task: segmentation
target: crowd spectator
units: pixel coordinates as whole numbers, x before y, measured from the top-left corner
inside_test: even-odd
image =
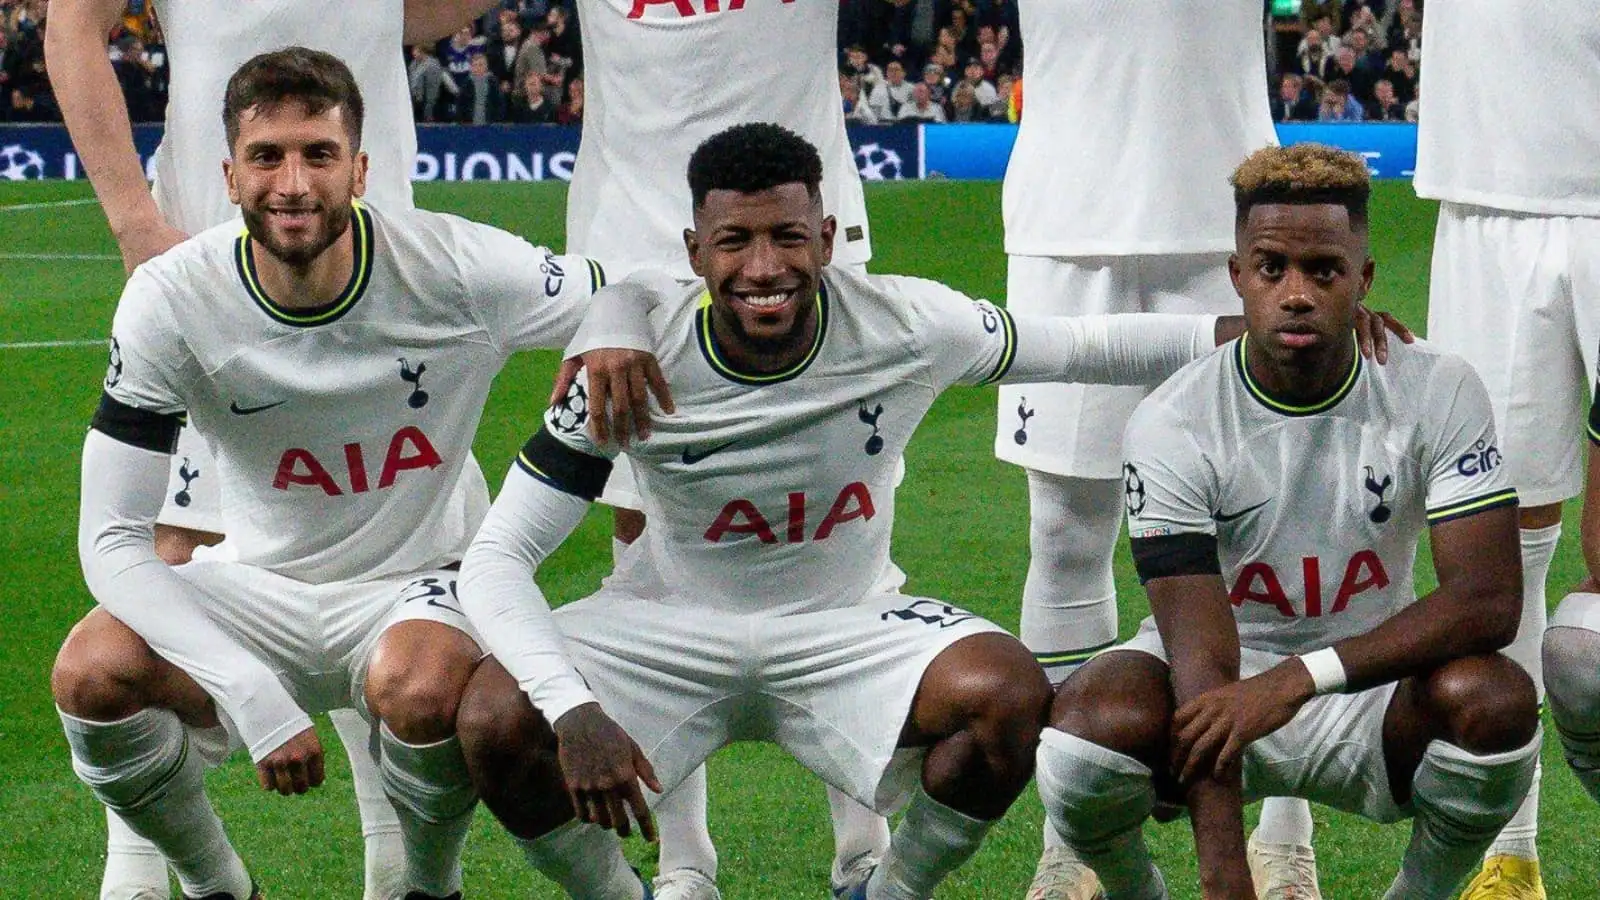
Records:
[[[408,74],[413,105],[415,121],[429,123],[448,120],[454,105],[453,99],[458,90],[454,80],[445,71],[430,45],[419,44],[411,48],[411,60],[408,66]]]
[[[1395,87],[1386,79],[1380,79],[1375,85],[1373,102],[1366,106],[1366,119],[1370,121],[1395,122],[1405,122],[1405,108],[1396,95]]]
[[[467,75],[458,81],[459,92],[456,97],[455,120],[462,124],[481,125],[506,121],[506,112],[504,98],[498,81],[490,70],[484,53],[474,53],[469,56]],[[540,100],[542,104],[544,95],[540,91]]]
[[[1402,48],[1393,48],[1390,53],[1389,58],[1380,76],[1390,83],[1397,98],[1402,105],[1415,98],[1417,70],[1415,64],[1410,58],[1406,50]]]
[[[1298,58],[1299,74],[1320,80],[1328,80],[1333,65],[1334,55],[1337,51],[1337,38],[1325,37],[1318,27],[1314,27],[1307,31],[1301,43]]]
[[[879,124],[879,119],[872,105],[862,100],[861,82],[847,70],[840,74],[840,88],[845,120],[849,123],[869,125]]]
[[[558,112],[554,104],[549,103],[542,88],[542,75],[536,72],[528,71],[522,91],[512,96],[507,105],[508,110],[507,117],[508,121],[519,124],[549,124],[556,121]]]
[[[912,100],[912,85],[906,81],[904,64],[896,60],[888,63],[885,67],[884,80],[874,89],[867,99],[873,106],[878,119],[883,122],[890,122],[899,120],[901,108]]]
[[[1363,121],[1365,115],[1363,106],[1352,94],[1350,83],[1342,79],[1335,79],[1327,84],[1322,93],[1317,121],[1333,123]]]
[[[584,112],[584,96],[585,82],[583,76],[578,76],[571,79],[567,85],[567,100],[562,104],[558,114],[558,123],[564,125],[581,125]]]
[[[524,34],[515,10],[502,9],[499,15],[495,34],[488,39],[485,53],[490,70],[498,80],[503,94],[521,93],[514,89],[521,86],[522,79],[516,77],[516,68],[521,55]]]
[[[1274,122],[1315,121],[1318,117],[1318,105],[1313,92],[1306,87],[1306,78],[1294,73],[1284,73],[1279,80],[1279,88],[1277,94],[1272,98],[1270,106]]]
[[[472,26],[468,25],[460,29],[449,38],[441,43],[439,50],[439,59],[447,74],[458,83],[468,75],[470,70],[470,57],[475,50],[481,52],[484,43],[482,39],[476,36]]]
[[[947,121],[943,106],[933,102],[928,84],[919,81],[912,88],[910,101],[901,105],[896,121],[901,122],[939,124]]]
[[[968,59],[965,65],[962,82],[972,88],[978,105],[984,107],[987,115],[999,97],[996,85],[992,82],[985,78],[985,70],[980,60],[975,57]]]
[[[937,62],[930,62],[924,66],[923,71],[922,83],[927,87],[931,101],[937,105],[944,106],[949,98],[948,81],[945,75],[946,68]]]
[[[952,92],[948,121],[960,123],[986,123],[992,121],[988,108],[980,102],[972,84],[964,80],[957,83]]]

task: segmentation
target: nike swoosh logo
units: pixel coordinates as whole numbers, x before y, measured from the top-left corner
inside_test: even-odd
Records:
[[[1254,505],[1244,508],[1232,513],[1224,513],[1219,510],[1212,514],[1212,518],[1219,523],[1226,523],[1231,522],[1270,503],[1270,498]]]
[[[230,406],[231,412],[237,415],[249,415],[277,407],[287,402],[286,400],[258,406],[242,407],[235,400]]]
[[[681,461],[684,465],[693,465],[716,453],[733,445],[736,441],[729,441],[698,454],[692,453],[690,449],[686,447],[682,452]]]

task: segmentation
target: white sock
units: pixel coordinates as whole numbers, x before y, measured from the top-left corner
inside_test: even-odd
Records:
[[[1060,850],[1064,849],[1071,852],[1067,846],[1064,838],[1058,830],[1050,817],[1046,816],[1042,827],[1043,839],[1043,846],[1045,850]]]
[[[1307,847],[1311,845],[1314,825],[1308,801],[1298,798],[1274,797],[1263,801],[1260,817],[1255,833],[1257,840],[1264,843],[1293,845]]]
[[[471,823],[476,797],[458,739],[454,736],[443,741],[417,746],[402,741],[385,725],[380,725],[381,771],[386,791],[398,815],[404,840],[407,888],[441,898],[462,889],[461,854]]]
[[[370,723],[355,709],[338,709],[330,712],[329,717],[343,744],[350,763],[353,787],[362,826],[365,853],[364,868],[364,900],[398,900],[406,894],[407,874],[404,845],[399,817],[385,792],[379,764],[374,755],[374,731]]]
[[[574,900],[644,900],[644,885],[622,854],[620,837],[594,824],[574,820],[536,839],[515,839],[532,866],[563,889]]]
[[[1030,527],[1030,561],[1023,594],[1021,636],[1054,684],[1059,684],[1081,663],[1116,640],[1117,610],[1112,561],[1123,510],[1123,493],[1121,480],[1069,478],[1029,469]]]
[[[1045,728],[1037,754],[1036,781],[1047,816],[1072,849],[1098,874],[1109,900],[1165,900],[1167,893],[1162,876],[1151,859],[1141,827],[1153,810],[1156,798],[1150,769],[1134,759],[1054,728]]]
[[[866,897],[870,900],[929,900],[939,882],[974,855],[994,821],[972,818],[939,802],[928,795],[919,784],[906,807],[902,820],[893,832],[888,850],[867,884]]]
[[[613,567],[615,567],[623,555],[631,545],[627,542],[625,542],[613,537],[611,541],[611,545],[613,562]]]
[[[1565,756],[1574,773],[1591,797],[1600,803],[1600,675],[1600,594],[1576,593],[1565,598],[1551,618],[1550,626],[1544,637],[1543,658],[1548,700]]]
[[[1439,740],[1431,741],[1413,778],[1413,803],[1415,810],[1411,840],[1402,860],[1400,871],[1385,896],[1386,900],[1451,900],[1460,882],[1477,867],[1480,857],[1526,796],[1542,740],[1542,729],[1525,747],[1499,754],[1478,755]]]
[[[887,819],[833,786],[828,786],[826,790],[835,841],[835,854],[832,873],[833,883],[838,884],[842,879],[844,866],[863,856],[881,859],[887,852],[891,840]]]
[[[688,868],[697,870],[714,881],[718,870],[718,856],[708,831],[707,814],[707,778],[706,767],[703,763],[668,793],[658,798],[651,808],[659,834],[659,869],[663,874],[678,869]]]
[[[1517,636],[1502,652],[1523,666],[1532,678],[1541,703],[1545,695],[1542,658],[1542,645],[1547,619],[1546,593],[1548,576],[1561,534],[1560,523],[1543,528],[1519,530],[1523,567],[1523,608]],[[1510,855],[1527,860],[1537,860],[1539,784],[1542,768],[1536,767],[1529,794],[1517,812],[1486,851],[1486,856]]]
[[[115,811],[107,808],[107,853],[99,900],[167,900],[171,896],[168,870],[165,858],[153,843],[134,832]]]
[[[185,729],[173,712],[163,709],[146,709],[117,722],[99,723],[80,719],[58,710],[72,755],[74,772],[106,806],[116,811],[133,832],[152,842],[171,865],[185,894],[194,897],[223,892],[244,900],[251,894],[251,878],[229,842],[221,823],[204,792],[203,762],[190,748]]]

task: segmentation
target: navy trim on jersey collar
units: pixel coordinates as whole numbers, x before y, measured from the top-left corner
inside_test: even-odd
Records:
[[[296,310],[284,308],[269,297],[257,278],[253,246],[247,231],[235,240],[234,255],[236,269],[242,283],[254,301],[269,317],[283,324],[298,327],[307,327],[331,323],[346,314],[362,296],[369,282],[373,266],[373,225],[370,212],[359,201],[352,205],[352,229],[354,244],[354,264],[350,279],[340,294],[330,303],[311,310]]]
[[[824,283],[819,283],[816,299],[817,330],[814,343],[806,355],[792,366],[781,371],[769,373],[754,373],[741,370],[726,360],[715,336],[710,317],[712,302],[709,292],[703,295],[694,322],[693,337],[710,367],[724,378],[739,384],[749,386],[760,386],[780,383],[797,377],[807,369],[820,353],[827,331],[830,305],[829,292]]]
[[[1352,391],[1362,370],[1362,356],[1357,346],[1351,368],[1346,378],[1329,397],[1309,405],[1295,405],[1274,397],[1254,380],[1249,371],[1246,359],[1248,332],[1236,340],[1235,358],[1236,368],[1248,393],[1265,407],[1282,415],[1296,417],[1312,415],[1332,409]],[[1355,342],[1354,331],[1351,342]]]

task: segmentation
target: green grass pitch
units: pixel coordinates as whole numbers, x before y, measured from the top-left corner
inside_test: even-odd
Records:
[[[105,353],[93,346],[17,346],[37,342],[98,340],[106,334],[123,273],[87,184],[0,184],[0,495],[7,520],[3,535],[4,597],[0,617],[0,897],[85,898],[96,896],[105,840],[101,811],[72,774],[47,687],[50,663],[69,626],[91,607],[74,557],[77,467],[82,435],[98,397]],[[917,593],[955,601],[1014,629],[1026,563],[1026,496],[1021,471],[993,460],[994,391],[956,389],[940,400],[908,451],[909,476],[900,495],[896,555]],[[711,827],[721,855],[721,885],[728,898],[826,897],[831,845],[821,784],[773,747],[744,745],[723,750],[711,763]],[[363,852],[343,756],[330,746],[329,784],[308,796],[289,800],[258,791],[248,761],[239,757],[210,777],[210,790],[238,846],[271,898],[358,897]],[[971,293],[999,298],[1005,285],[997,183],[924,182],[873,186],[868,195],[877,240],[873,270],[928,275]],[[1376,192],[1372,241],[1380,269],[1372,305],[1393,310],[1418,328],[1425,318],[1427,268],[1436,210],[1403,184],[1385,183]],[[1541,845],[1547,886],[1555,898],[1600,898],[1600,844],[1588,830],[1600,817],[1575,784],[1551,735],[1546,742]],[[1324,892],[1330,899],[1379,897],[1395,869],[1408,827],[1382,827],[1319,808],[1317,838]],[[553,246],[561,245],[564,191],[558,184],[421,185],[419,204],[484,219]],[[980,854],[941,889],[940,898],[1021,898],[1037,858],[1042,812],[1031,789],[990,837]],[[475,448],[496,483],[543,403],[555,360],[546,353],[516,359],[497,382]],[[468,897],[553,898],[557,891],[531,873],[488,815],[480,813],[466,859]],[[609,565],[608,524],[596,513],[543,569],[544,588],[556,601],[578,598],[594,587]],[[1148,829],[1176,898],[1198,897],[1189,827],[1183,822]],[[1551,581],[1553,601],[1581,575],[1575,517],[1569,509],[1568,527]],[[1134,628],[1147,608],[1123,551],[1118,563],[1124,633]],[[649,872],[654,866],[654,849],[634,839],[629,855]],[[325,742],[335,742],[324,720],[319,729]]]

